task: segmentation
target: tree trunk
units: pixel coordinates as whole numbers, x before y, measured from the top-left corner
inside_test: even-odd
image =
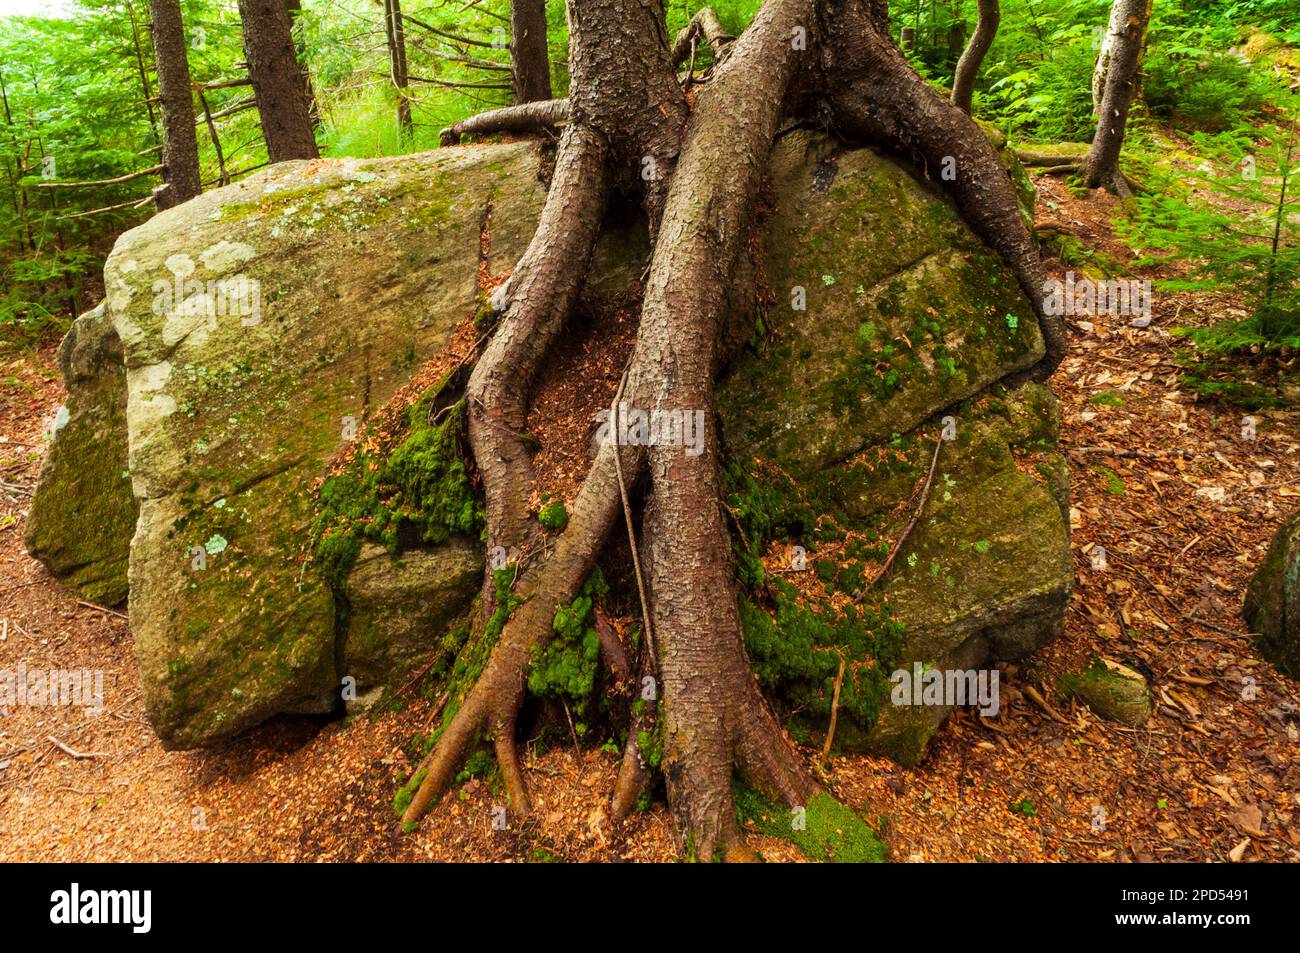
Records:
[[[196,120],[183,25],[179,0],[150,0],[151,27],[162,114],[164,183],[154,194],[158,210],[178,205],[200,194],[201,180],[196,131]]]
[[[1106,78],[1116,38],[1123,31],[1123,5],[1117,2],[1112,4],[1107,25],[1103,29],[1098,50],[1098,54],[1091,77],[1091,92],[1093,113],[1094,117],[1100,115],[1101,104],[1106,84]]]
[[[512,70],[511,83],[513,102],[517,105],[534,101],[551,99],[552,95],[547,44],[546,0],[511,0],[511,41],[510,45]]]
[[[389,53],[390,75],[398,94],[397,115],[399,129],[405,135],[409,135],[412,129],[411,105],[408,93],[409,83],[404,29],[400,4],[400,0],[384,0],[387,44]]]
[[[273,163],[293,159],[311,159],[319,157],[310,115],[310,97],[294,47],[288,11],[283,0],[238,0],[243,29],[245,54],[258,108],[269,161]]]
[[[1145,40],[1148,13],[1147,0],[1114,0],[1111,17],[1111,45],[1095,135],[1084,163],[1084,182],[1087,187],[1094,188],[1122,183],[1118,165],[1126,131],[1126,125],[1136,86],[1139,62]]]
[[[955,71],[952,95],[952,102],[965,113],[971,114],[973,88],[981,66],[996,36],[1000,21],[999,0],[978,0],[979,16],[975,32],[959,60]]]

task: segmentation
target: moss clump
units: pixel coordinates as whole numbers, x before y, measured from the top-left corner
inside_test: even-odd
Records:
[[[588,709],[594,690],[598,668],[600,646],[595,627],[595,606],[608,595],[608,585],[598,567],[590,575],[573,601],[558,608],[553,621],[553,634],[544,648],[536,647],[532,649],[527,681],[529,692],[539,698],[565,699],[581,716]]]
[[[434,387],[408,408],[405,433],[389,452],[359,452],[345,472],[327,478],[319,489],[319,512],[312,531],[313,551],[318,567],[337,592],[344,591],[348,575],[365,539],[377,542],[393,554],[399,550],[399,533],[425,544],[440,544],[456,533],[479,534],[483,524],[483,509],[474,495],[461,447],[463,401],[452,406],[440,423],[430,423],[430,409],[441,387]]]
[[[549,531],[562,531],[568,525],[569,517],[563,501],[557,500],[544,504],[539,511],[537,518],[542,527]]]
[[[864,732],[874,725],[888,690],[888,675],[900,651],[904,627],[875,604],[849,605],[837,612],[827,601],[814,609],[800,603],[796,589],[781,579],[772,582],[774,613],[743,597],[740,608],[746,646],[756,676],[764,689],[777,694],[805,717],[829,718],[841,657],[846,665],[839,700],[841,714],[849,716]]]
[[[656,702],[656,714],[650,730],[643,729],[638,731],[636,739],[639,754],[644,763],[653,770],[658,770],[662,764],[664,749],[664,727],[665,721],[662,702]],[[633,705],[633,713],[638,716],[643,713],[642,708],[649,703],[639,699]],[[642,795],[648,807],[648,791]],[[639,800],[637,809],[643,809]]]
[[[1123,479],[1119,475],[1109,468],[1104,466],[1098,466],[1094,468],[1102,478],[1104,491],[1112,495],[1124,495],[1126,491],[1126,485]]]
[[[751,789],[737,784],[732,791],[739,822],[767,835],[783,838],[793,843],[811,860],[838,863],[879,863],[888,860],[888,850],[871,827],[849,808],[825,793],[819,793],[801,810],[784,808],[773,804]]]
[[[394,811],[399,818],[404,815],[418,789],[423,782],[427,772],[422,770],[418,772],[409,779],[408,783],[399,788],[394,797],[393,804]]]
[[[457,774],[455,784],[462,784],[474,778],[489,780],[495,776],[497,769],[497,764],[492,754],[485,749],[479,749],[471,754],[467,759],[461,771]]]
[[[833,478],[813,478],[798,486],[784,474],[760,477],[734,462],[725,469],[729,501],[743,537],[736,544],[738,575],[746,590],[739,607],[746,646],[759,685],[799,712],[800,721],[829,718],[841,659],[846,667],[838,704],[845,720],[864,733],[874,725],[888,691],[888,677],[901,649],[905,627],[889,613],[880,597],[872,594],[856,602],[834,597],[836,593],[855,595],[867,587],[867,560],[878,561],[889,547],[877,538],[875,521],[836,512],[835,500],[845,489]],[[813,550],[820,540],[837,558],[822,555],[808,566],[820,584],[820,596],[809,596],[781,577],[769,576],[760,560],[773,540],[794,540]]]

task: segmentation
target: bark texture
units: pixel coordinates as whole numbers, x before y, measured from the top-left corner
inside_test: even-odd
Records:
[[[291,31],[289,15],[283,0],[238,0],[243,30],[245,54],[252,82],[270,162],[315,158],[319,155],[312,126],[310,96],[296,53]]]
[[[955,71],[952,95],[952,102],[965,113],[971,114],[973,88],[981,66],[995,38],[1000,22],[1000,9],[999,0],[978,0],[978,20],[975,32],[961,55]]]
[[[154,193],[159,210],[177,205],[197,196],[202,191],[196,132],[196,125],[183,24],[179,0],[150,0],[151,29],[162,110],[164,185]]]
[[[440,143],[444,146],[455,145],[463,135],[490,135],[498,133],[524,134],[550,131],[569,119],[569,99],[552,99],[492,110],[467,118],[441,130]]]
[[[516,105],[531,102],[552,99],[552,93],[547,42],[547,26],[545,0],[511,0],[511,85],[513,101]]]
[[[1118,165],[1126,131],[1126,126],[1137,83],[1139,63],[1145,41],[1148,13],[1147,0],[1115,0],[1112,10],[1109,58],[1105,68],[1105,83],[1098,114],[1098,124],[1090,150],[1084,162],[1084,182],[1089,188],[1114,187],[1126,192]]]

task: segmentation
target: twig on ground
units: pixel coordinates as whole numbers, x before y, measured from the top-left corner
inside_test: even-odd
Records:
[[[128,614],[88,601],[78,599],[77,605],[99,611],[129,621]]]
[[[837,723],[839,699],[843,682],[846,664],[844,654],[839,651],[839,662],[838,671],[834,685],[831,711],[829,724],[820,760],[821,765],[828,763]]]
[[[111,752],[84,752],[71,748],[60,741],[52,735],[47,737],[47,740],[57,748],[74,759],[81,760],[110,756]]]

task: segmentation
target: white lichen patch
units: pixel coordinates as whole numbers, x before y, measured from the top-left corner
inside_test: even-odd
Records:
[[[206,342],[211,332],[216,326],[217,309],[213,297],[205,288],[193,293],[174,308],[167,311],[162,331],[163,344],[169,349],[173,349],[182,341],[187,340],[191,346],[200,346]]]
[[[183,279],[189,277],[196,269],[196,264],[188,254],[179,253],[169,256],[164,262],[164,266],[177,277]]]
[[[128,385],[132,393],[150,393],[160,390],[164,387],[172,372],[172,364],[166,360],[158,363],[146,365],[128,370]]]
[[[222,275],[240,268],[244,264],[257,256],[254,248],[247,243],[222,240],[201,253],[199,257],[205,268],[217,275]]]

